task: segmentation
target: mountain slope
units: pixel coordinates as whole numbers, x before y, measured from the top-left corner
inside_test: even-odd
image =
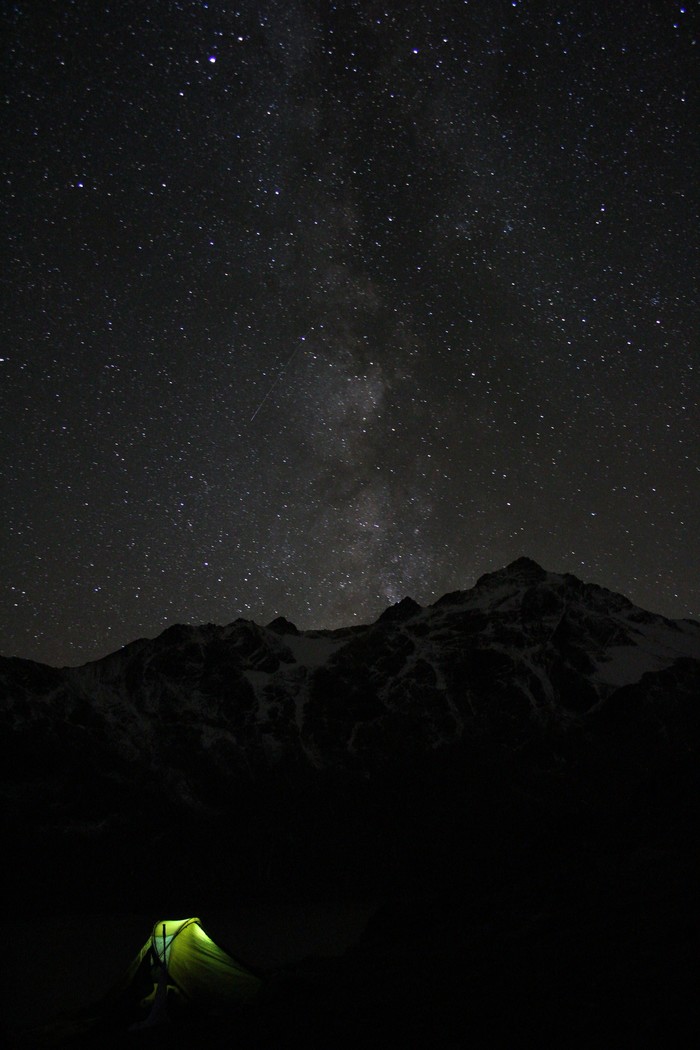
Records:
[[[55,669],[13,659],[0,659],[0,681],[6,832],[14,840],[71,843],[76,851],[152,840],[166,822],[195,834],[239,835],[269,868],[289,861],[289,854],[333,854],[338,836],[337,813],[346,821],[339,865],[386,842],[398,862],[416,829],[438,848],[434,827],[439,823],[443,842],[492,840],[494,813],[515,838],[601,809],[609,797],[629,802],[655,778],[684,766],[697,752],[700,735],[700,624],[671,620],[640,610],[623,597],[569,575],[550,574],[529,559],[521,559],[480,579],[471,590],[446,595],[427,609],[407,598],[384,612],[375,624],[332,631],[300,631],[282,617],[264,628],[243,619],[226,626],[173,626],[153,641],[139,640],[103,659],[77,668]]]

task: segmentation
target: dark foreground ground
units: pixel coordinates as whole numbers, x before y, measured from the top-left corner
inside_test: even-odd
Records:
[[[536,770],[519,782],[513,775],[467,783],[462,798],[451,787],[437,792],[434,770],[410,791],[399,782],[377,817],[376,791],[362,808],[338,795],[320,793],[296,817],[290,804],[281,821],[274,806],[226,835],[192,827],[137,841],[134,835],[108,852],[66,846],[6,850],[15,861],[2,924],[2,1033],[9,1046],[274,1048],[413,1047],[545,1047],[588,1050],[611,1047],[695,1047],[700,1045],[700,777],[694,753],[631,793],[614,775],[621,761],[616,751],[612,773],[591,780],[585,808],[550,785],[536,794]],[[111,1018],[89,1009],[122,974],[159,919],[198,916],[211,937],[264,978],[263,991],[252,1005],[233,1015],[178,1013],[159,1029],[128,1033],[131,1017]],[[80,1033],[80,1018],[97,1017],[95,1026]]]
[[[465,874],[460,884],[438,894],[387,897],[381,902],[349,900],[287,901],[276,906],[241,902],[238,909],[200,914],[208,933],[268,978],[256,1003],[230,1015],[177,1015],[157,1029],[132,1034],[106,1020],[81,1035],[66,1023],[105,991],[146,939],[155,915],[12,916],[4,921],[5,950],[4,1019],[10,1045],[97,1047],[348,1047],[357,1045],[462,1047],[539,1045],[544,1047],[695,1046],[700,1039],[700,898],[694,852],[667,844],[606,851],[567,851],[524,866]]]

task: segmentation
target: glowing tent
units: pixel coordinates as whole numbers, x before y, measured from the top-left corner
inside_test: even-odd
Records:
[[[195,917],[182,920],[163,920],[156,923],[149,938],[133,961],[116,992],[117,998],[126,993],[140,992],[142,1007],[152,1006],[153,1018],[165,1005],[166,1000],[207,1008],[236,1005],[249,1002],[261,988],[261,980],[213,941],[204,930],[199,919]]]
[[[208,1014],[235,1009],[253,999],[262,988],[262,981],[209,937],[197,917],[180,920],[164,920],[156,923],[149,938],[117,984],[100,1001],[23,1034],[41,1045],[62,1045],[66,1040],[91,1035],[100,1031],[148,1028],[164,1021],[178,1019],[184,1024],[188,1019],[201,1020]]]

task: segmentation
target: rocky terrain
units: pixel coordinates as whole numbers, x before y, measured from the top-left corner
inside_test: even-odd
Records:
[[[551,1045],[605,1044],[604,1001],[616,1016],[620,1032],[634,1022],[663,1039],[672,1017],[685,1021],[698,966],[698,911],[693,890],[698,833],[700,714],[700,625],[644,612],[619,595],[521,559],[424,609],[407,597],[369,625],[332,631],[301,631],[283,618],[263,627],[242,619],[226,626],[176,626],[82,667],[56,669],[10,658],[0,660],[4,840],[12,857],[10,898],[24,911],[125,910],[197,915],[243,898],[296,902],[357,897],[377,901],[377,914],[356,949],[294,981],[263,1020],[271,1040],[283,1046],[288,1016],[322,985],[325,1008],[305,1006],[306,1042],[359,1025],[348,990],[368,1004],[368,1018],[390,1017],[404,1044],[415,1028],[426,1042],[441,1023],[445,1045],[458,1045],[465,1026],[485,1042],[489,1031],[518,1046],[504,996]],[[560,1031],[576,1018],[582,1027],[580,1044]]]

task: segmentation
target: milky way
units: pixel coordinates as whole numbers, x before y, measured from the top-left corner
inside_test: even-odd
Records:
[[[408,593],[425,604],[522,554],[608,587],[668,616],[700,616],[700,536],[697,265],[697,8],[675,3],[456,3],[164,2],[27,1],[5,12],[6,111],[5,336],[0,362],[2,527],[0,652],[58,663],[80,663],[177,621],[225,623],[241,615],[263,623],[282,613],[303,628],[365,622]]]

